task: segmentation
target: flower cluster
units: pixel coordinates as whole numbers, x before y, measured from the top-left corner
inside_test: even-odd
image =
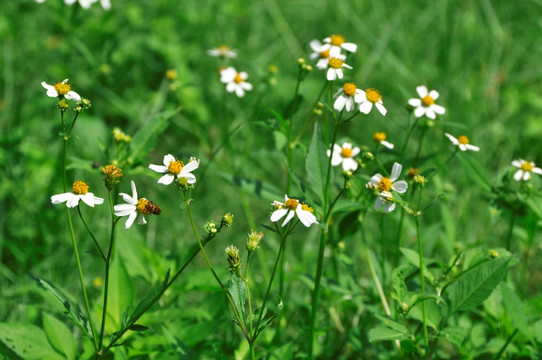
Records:
[[[352,69],[352,67],[345,63],[346,55],[341,53],[344,50],[349,53],[353,53],[357,51],[357,44],[346,42],[344,36],[336,34],[325,38],[322,43],[317,39],[310,41],[310,46],[313,52],[309,55],[311,59],[318,59],[316,66],[318,69],[323,70],[327,69],[327,80],[332,81],[338,78],[342,79],[344,75],[343,72],[343,68]]]

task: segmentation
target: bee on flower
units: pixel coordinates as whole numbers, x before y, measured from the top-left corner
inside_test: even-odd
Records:
[[[65,193],[53,195],[51,198],[51,202],[54,204],[58,204],[66,202],[66,205],[69,209],[79,205],[79,201],[81,200],[89,206],[94,207],[94,205],[98,205],[103,203],[104,199],[97,197],[91,192],[88,192],[89,188],[88,184],[80,180],[78,180],[73,183],[72,192]]]
[[[309,227],[313,224],[319,224],[314,214],[314,209],[308,205],[304,203],[300,203],[300,201],[296,199],[290,198],[285,194],[285,202],[274,201],[272,204],[275,210],[272,213],[270,218],[271,222],[276,222],[286,216],[281,226],[283,227],[295,216],[299,217],[298,218],[304,226]]]
[[[446,133],[445,132],[445,136],[447,136],[454,146],[457,146],[459,150],[464,151],[470,150],[471,151],[475,151],[475,152],[479,151],[479,147],[474,145],[470,145],[469,140],[465,135],[462,135],[457,138],[456,138],[450,134]]]
[[[386,108],[383,105],[382,97],[379,91],[373,88],[370,88],[365,91],[361,90],[361,99],[359,107],[359,111],[367,115],[372,109],[373,105],[377,108],[380,113],[385,116],[387,112]]]
[[[541,175],[542,175],[542,169],[537,167],[535,163],[521,159],[512,161],[512,165],[518,169],[513,176],[516,181],[528,181],[531,177],[531,173],[535,173]]]
[[[327,150],[327,157],[332,156],[331,163],[332,166],[337,166],[342,164],[343,171],[354,171],[358,168],[358,163],[354,159],[360,152],[360,147],[352,147],[352,143],[344,142],[341,146],[337,144],[334,145],[333,152],[331,150]]]
[[[138,224],[142,225],[147,223],[147,222],[144,216],[150,214],[154,214],[158,215],[161,213],[161,209],[154,203],[144,198],[138,199],[138,196],[135,184],[132,180],[131,182],[132,196],[125,193],[121,193],[119,194],[125,202],[124,204],[118,204],[114,206],[114,210],[115,216],[123,217],[124,216],[129,216],[125,224],[125,229],[129,229],[139,214]]]
[[[416,87],[416,90],[420,98],[412,98],[408,100],[408,104],[414,108],[414,115],[418,118],[424,115],[431,119],[435,119],[437,114],[441,115],[445,113],[445,108],[434,103],[439,98],[439,93],[435,90],[428,91],[427,87],[423,85]]]
[[[194,184],[196,181],[196,177],[191,172],[199,167],[199,161],[192,157],[186,165],[181,161],[177,159],[171,154],[166,154],[163,159],[163,165],[158,165],[150,164],[149,167],[152,170],[159,173],[166,173],[157,182],[161,184],[168,185],[172,183],[176,179],[180,179],[184,178],[187,184]]]
[[[237,72],[235,68],[229,67],[220,71],[220,81],[226,85],[226,91],[231,93],[234,92],[239,97],[244,97],[246,91],[251,91],[253,87],[251,83],[245,82],[249,75],[245,72]]]
[[[360,103],[363,98],[361,89],[358,89],[354,83],[345,83],[342,88],[337,91],[334,96],[336,99],[334,103],[334,109],[341,111],[345,108],[349,112],[353,110],[355,103]]]
[[[214,48],[207,51],[208,54],[214,57],[229,58],[237,58],[237,54],[236,50],[234,50],[225,45],[221,45],[217,48]]]
[[[398,163],[394,163],[390,177],[385,177],[378,173],[372,176],[371,181],[365,185],[370,190],[374,191],[378,194],[374,207],[377,212],[383,207],[384,212],[390,212],[394,210],[396,206],[393,195],[392,190],[398,193],[405,193],[408,187],[407,182],[402,180],[397,181],[402,169],[402,165]]]
[[[48,85],[45,81],[41,82],[42,87],[43,87],[47,90],[46,94],[50,97],[57,97],[61,99],[81,101],[81,96],[77,93],[71,90],[71,86],[68,83],[68,79],[66,79],[54,85]]]

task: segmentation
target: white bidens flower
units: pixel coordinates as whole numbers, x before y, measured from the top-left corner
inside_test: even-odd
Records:
[[[453,144],[459,148],[459,150],[464,151],[470,150],[471,151],[479,151],[479,147],[469,144],[469,140],[466,136],[462,135],[457,138],[447,133],[445,133],[445,134]]]
[[[158,183],[162,184],[167,185],[171,184],[175,179],[175,178],[179,179],[184,178],[187,184],[194,184],[196,181],[196,177],[191,172],[199,167],[199,162],[195,158],[191,158],[189,162],[185,166],[182,161],[180,161],[174,157],[170,154],[166,154],[163,159],[163,165],[158,165],[150,164],[149,167],[150,169],[159,173],[167,173],[158,180]]]
[[[225,45],[222,45],[217,48],[215,48],[208,50],[208,54],[215,57],[230,58],[236,58],[238,53],[234,50]]]
[[[54,85],[49,85],[44,81],[40,84],[47,90],[46,94],[50,97],[56,97],[63,98],[69,100],[81,101],[80,95],[73,91],[71,91],[71,87],[68,83],[68,79],[66,79]]]
[[[72,192],[70,192],[54,195],[51,198],[51,202],[54,204],[58,204],[66,202],[66,205],[69,209],[79,205],[79,200],[81,200],[89,206],[94,207],[94,205],[103,203],[105,199],[94,196],[94,193],[88,192],[89,186],[85,182],[78,180],[73,183]]]
[[[334,103],[334,109],[341,111],[345,108],[349,112],[354,109],[354,104],[362,102],[362,90],[358,89],[354,83],[345,83],[342,88],[338,90],[334,96],[336,99]]]
[[[235,92],[238,97],[242,97],[245,95],[245,91],[249,91],[253,88],[252,84],[245,81],[248,77],[248,75],[246,72],[242,72],[238,73],[233,67],[228,67],[220,72],[220,81],[226,84],[226,90],[231,93],[235,91]]]
[[[353,43],[351,43],[345,42],[345,40],[344,36],[340,35],[331,35],[331,36],[324,39],[325,46],[330,49],[334,49],[338,50],[343,49],[347,51],[352,53],[357,51],[357,45]]]
[[[65,4],[70,5],[75,4],[73,3],[78,2],[81,6],[81,7],[85,9],[89,9],[93,3],[97,2],[98,0],[64,0]],[[99,0],[101,4],[104,9],[104,10],[108,10],[112,7],[111,6],[110,0]],[[41,3],[42,3],[46,0],[36,0],[36,2]]]
[[[352,158],[360,154],[360,148],[356,147],[352,148],[352,143],[345,142],[342,146],[335,144],[333,149],[333,153],[331,155],[331,150],[327,150],[327,155],[332,157],[331,161],[331,165],[334,166],[342,165],[344,171],[353,171],[357,169],[358,163]]]
[[[152,214],[160,215],[161,209],[151,201],[144,198],[138,199],[138,196],[135,183],[131,180],[132,197],[125,193],[120,193],[123,199],[127,203],[123,204],[118,204],[114,206],[115,215],[120,217],[125,216],[129,216],[125,224],[125,229],[129,229],[131,227],[137,216],[139,214],[138,224],[142,225],[148,223],[143,215]]]
[[[393,149],[395,145],[387,141],[386,140],[387,137],[385,132],[378,132],[373,135],[373,138],[377,143],[382,145],[389,149]]]
[[[316,66],[318,69],[323,70],[328,68],[329,57],[336,57],[340,55],[340,49],[330,49],[330,47],[320,43],[320,41],[315,39],[310,42],[310,46],[313,51],[309,56],[310,60],[318,59]]]
[[[349,69],[353,68],[345,63],[344,62],[346,56],[338,54],[333,55],[335,56],[331,56],[328,60],[328,64],[329,68],[327,72],[327,80],[332,81],[337,78],[342,79],[344,75],[342,68],[344,67]]]
[[[361,90],[361,101],[359,107],[359,111],[365,114],[369,114],[374,104],[381,114],[385,116],[387,112],[386,108],[383,105],[382,97],[379,91],[373,88],[370,88],[365,91]]]
[[[535,163],[521,159],[512,161],[512,166],[519,168],[514,174],[514,179],[517,181],[523,180],[524,181],[528,181],[531,177],[531,173],[535,173],[541,175],[542,175],[542,169],[535,166]]]
[[[296,199],[289,199],[287,195],[285,195],[285,202],[283,203],[275,200],[272,204],[275,209],[270,218],[271,222],[276,222],[286,216],[281,226],[283,227],[297,214],[298,219],[302,222],[304,226],[309,227],[313,224],[317,224],[318,222],[314,214],[314,209],[304,203],[302,204]]]
[[[419,118],[424,115],[431,119],[435,119],[437,114],[441,115],[445,113],[445,108],[439,105],[435,104],[435,100],[439,98],[439,93],[435,90],[428,91],[427,87],[423,85],[416,87],[416,90],[420,98],[412,98],[408,100],[408,104],[415,108],[414,115]]]
[[[382,207],[385,212],[390,212],[394,210],[396,206],[391,190],[395,191],[402,194],[407,191],[408,185],[406,181],[396,181],[400,174],[402,169],[402,164],[394,163],[390,177],[385,177],[378,173],[374,175],[366,186],[369,189],[378,192],[378,196],[375,202],[374,208],[378,212]]]

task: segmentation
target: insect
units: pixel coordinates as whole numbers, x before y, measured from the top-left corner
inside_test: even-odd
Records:
[[[149,200],[145,207],[147,211],[155,215],[160,215],[161,213],[161,208],[153,202]]]

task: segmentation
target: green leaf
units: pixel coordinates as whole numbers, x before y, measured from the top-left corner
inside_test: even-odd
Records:
[[[278,122],[280,124],[282,132],[285,134],[286,134],[290,131],[290,127],[288,122],[283,118],[281,114],[272,109],[268,109]]]
[[[419,301],[416,305],[412,307],[409,313],[412,318],[417,320],[423,323],[423,303],[425,303],[426,311],[426,324],[436,330],[438,330],[438,325],[440,321],[441,317],[441,309],[436,299],[432,298],[426,298],[422,301]]]
[[[325,194],[325,185],[327,174],[329,159],[326,153],[326,147],[322,140],[319,128],[317,123],[315,123],[313,134],[306,160],[307,184],[310,190],[315,194],[317,199],[323,201]],[[330,184],[332,183],[330,177]]]
[[[492,185],[489,183],[487,175],[482,172],[483,167],[478,160],[467,154],[459,154],[458,158],[463,164],[466,167],[467,173],[473,180],[483,187],[486,191],[490,192],[492,189]]]
[[[147,311],[150,306],[162,295],[165,288],[169,280],[170,270],[168,270],[162,284],[156,287],[147,295],[142,299],[136,307],[133,313],[131,314],[129,322],[140,317],[143,313]]]
[[[227,282],[226,287],[233,301],[239,315],[239,316],[244,323],[243,325],[246,326],[245,311],[245,305],[247,298],[247,291],[246,286],[244,282],[238,275],[232,274],[230,280]]]
[[[449,306],[447,319],[459,311],[463,311],[471,309],[481,304],[492,293],[504,276],[512,257],[500,257],[484,263],[467,272],[454,283],[448,287]]]
[[[408,333],[408,332],[407,328],[403,325],[396,322],[395,321],[383,316],[378,314],[374,314],[375,317],[383,323],[383,324],[392,329],[402,333]]]
[[[398,302],[403,303],[404,299],[407,294],[407,289],[405,283],[405,278],[412,273],[413,268],[408,265],[403,265],[393,270],[392,275],[392,280],[393,288],[392,297],[398,301]]]
[[[77,344],[71,331],[64,323],[48,313],[43,313],[43,326],[48,339],[52,346],[59,352],[65,355],[68,360],[75,359],[77,352]]]
[[[116,255],[111,264],[109,282],[108,305],[107,310],[109,319],[113,320],[114,324],[114,328],[120,328],[122,325],[122,319],[126,308],[130,306],[133,299],[134,291],[132,283],[121,256]]]
[[[289,342],[275,349],[271,354],[270,359],[275,360],[291,360],[293,357],[293,351],[292,342]]]
[[[527,318],[524,311],[524,305],[521,300],[513,290],[503,281],[500,286],[502,297],[506,310],[510,316],[512,322],[516,328],[520,331],[531,341],[534,341],[528,325]]]
[[[142,325],[138,324],[134,324],[129,327],[129,330],[138,332],[145,331],[149,329],[149,327]]]
[[[17,323],[0,323],[0,339],[9,349],[22,358],[26,360],[39,360],[43,359],[52,360],[64,360],[65,358],[59,354],[52,348],[47,339],[44,332],[39,328],[31,324]]]
[[[284,197],[284,192],[282,191],[274,185],[260,180],[239,177],[235,175],[230,174],[218,171],[215,172],[224,179],[242,189],[245,193],[252,194],[267,201],[271,203],[276,200],[283,201]]]
[[[379,326],[374,328],[369,331],[369,342],[381,341],[386,340],[400,340],[408,338],[408,334],[403,332],[398,331],[387,327]]]
[[[407,248],[400,248],[400,250],[410,263],[418,268],[420,267],[419,256],[418,252],[415,251]],[[430,272],[426,266],[426,265],[431,263],[434,261],[431,259],[424,258],[424,277],[426,277],[433,285],[434,281],[434,277],[431,272]]]
[[[459,347],[460,347],[467,333],[467,328],[463,326],[452,326],[444,329],[440,332],[440,338],[441,338]]]

